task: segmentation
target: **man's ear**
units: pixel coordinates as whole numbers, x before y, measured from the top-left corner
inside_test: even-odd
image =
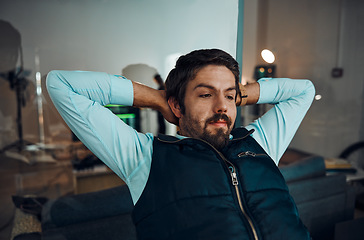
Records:
[[[168,104],[170,108],[174,114],[177,118],[181,118],[182,115],[179,103],[178,102],[174,97],[170,97],[168,100]]]

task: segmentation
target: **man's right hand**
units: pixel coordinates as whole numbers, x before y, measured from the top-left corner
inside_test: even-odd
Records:
[[[161,110],[159,110],[167,121],[177,126],[179,126],[179,119],[175,116],[170,107],[166,98],[166,94],[165,90],[159,90],[159,91],[161,95],[165,100],[165,102],[161,108]]]
[[[174,115],[169,106],[166,98],[166,94],[164,90],[157,90],[137,82],[132,82],[133,84],[133,89],[134,95],[133,106],[135,107],[139,107],[150,108],[157,111],[161,112],[165,119],[169,122],[178,126],[178,118]]]

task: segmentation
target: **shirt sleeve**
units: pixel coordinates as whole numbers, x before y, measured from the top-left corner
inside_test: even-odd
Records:
[[[274,104],[274,107],[272,108],[261,117],[246,127],[249,130],[254,129],[255,131],[252,136],[257,141],[276,163],[278,165],[280,159],[287,148],[309,108],[313,100],[315,90],[311,81],[307,80],[295,80],[284,78],[268,78],[257,81],[260,85],[260,97],[257,104]]]
[[[132,106],[133,102],[133,89],[132,82],[124,78],[105,73],[95,72],[69,71],[51,71],[47,77],[47,89],[55,106],[69,127],[75,134],[85,145],[89,149],[121,178],[129,187],[134,202],[138,199],[146,183],[149,173],[151,161],[153,136],[152,134],[145,134],[139,133],[119,119],[117,116],[104,106],[110,104],[120,104],[128,106]]]

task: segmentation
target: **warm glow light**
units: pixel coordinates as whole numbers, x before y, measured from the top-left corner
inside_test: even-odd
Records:
[[[265,61],[270,64],[274,62],[275,61],[275,57],[273,53],[269,50],[268,49],[264,49],[261,53],[261,55],[264,60]]]
[[[317,101],[322,99],[322,95],[318,94],[315,96],[315,100],[317,100]]]

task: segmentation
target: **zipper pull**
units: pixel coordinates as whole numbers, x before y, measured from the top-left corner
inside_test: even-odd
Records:
[[[230,166],[229,168],[232,180],[232,184],[235,186],[238,185],[238,180],[235,170],[234,172],[234,168]]]
[[[247,152],[242,152],[238,154],[238,157],[249,156],[255,157],[256,155],[256,153],[249,151],[245,151]]]

